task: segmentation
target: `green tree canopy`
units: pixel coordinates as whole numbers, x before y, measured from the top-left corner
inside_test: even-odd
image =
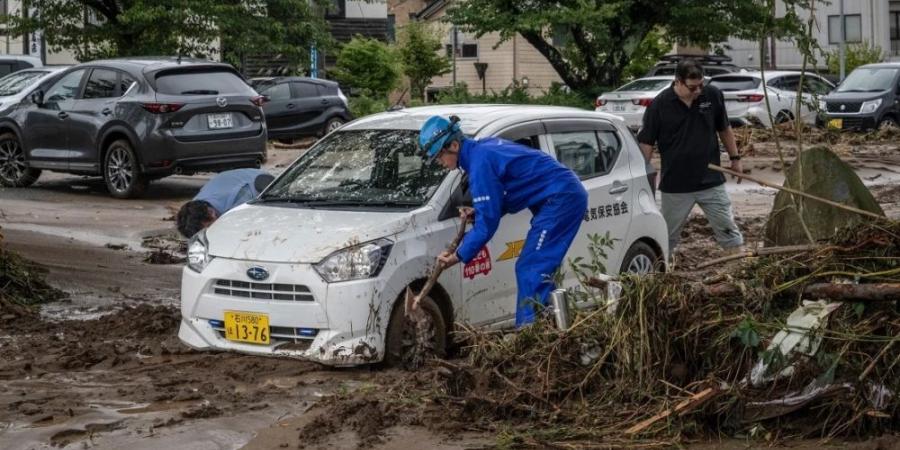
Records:
[[[36,17],[24,17],[19,10],[2,19],[12,35],[20,35],[41,29],[48,48],[54,51],[71,50],[80,61],[111,57],[160,55],[177,55],[211,57],[218,53],[220,39],[224,50],[223,59],[235,61],[240,53],[274,53],[283,55],[296,64],[306,64],[311,44],[327,45],[330,41],[322,10],[328,2],[321,0],[29,0],[29,7],[41,13]]]
[[[338,55],[336,65],[329,73],[341,83],[362,91],[362,95],[378,97],[384,97],[397,86],[401,75],[401,70],[395,50],[383,42],[374,39],[357,36],[344,45]]]
[[[417,99],[423,99],[425,89],[433,77],[442,75],[452,71],[450,60],[440,52],[443,48],[440,38],[428,25],[420,22],[409,22],[401,31],[399,51],[404,74],[409,79],[410,85],[411,97]]]
[[[661,30],[668,42],[680,42],[703,46],[725,41],[730,36],[746,37],[755,36],[757,24],[770,22],[771,16],[768,6],[761,0],[541,0],[460,0],[448,11],[448,20],[479,36],[491,32],[498,32],[503,40],[508,40],[518,33],[545,57],[568,86],[582,92],[588,92],[601,86],[615,86],[621,84],[624,70],[652,30]]]

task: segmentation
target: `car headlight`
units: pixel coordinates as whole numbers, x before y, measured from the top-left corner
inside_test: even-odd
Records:
[[[189,240],[187,254],[188,258],[188,267],[192,270],[198,273],[202,272],[212,259],[208,253],[208,243],[205,230],[201,230]]]
[[[867,101],[862,103],[862,105],[860,109],[860,113],[870,113],[875,112],[882,102],[881,98],[873,100]]]
[[[374,241],[346,248],[333,253],[314,266],[315,269],[328,283],[370,278],[378,275],[388,257],[393,243],[384,239]]]
[[[826,111],[827,107],[826,102],[823,100],[819,100],[818,103],[818,109],[821,113],[822,112]]]

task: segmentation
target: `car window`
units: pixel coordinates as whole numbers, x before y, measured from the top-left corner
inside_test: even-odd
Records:
[[[119,83],[119,91],[118,95],[125,95],[131,87],[136,81],[133,77],[125,73],[121,73],[121,77]]]
[[[293,96],[296,98],[310,98],[319,96],[318,90],[316,89],[316,85],[310,83],[300,82],[292,82]]]
[[[665,88],[672,84],[672,80],[666,79],[638,79],[627,84],[615,90],[618,91],[657,91]]]
[[[13,64],[9,63],[0,63],[0,76],[4,76],[14,72],[14,69]]]
[[[86,83],[84,93],[82,98],[86,99],[107,98],[112,98],[116,97],[116,86],[118,75],[115,71],[103,69],[93,69]]]
[[[703,70],[705,75],[710,76],[719,75],[724,74],[731,73],[731,71],[727,69],[719,68],[704,67]]]
[[[588,178],[597,174],[603,168],[598,166],[598,161],[600,154],[600,149],[596,133],[592,131],[586,131],[582,132],[556,133],[550,135],[556,152],[557,158],[562,164],[571,169],[582,178]]]
[[[759,78],[747,76],[718,76],[709,80],[709,85],[715,86],[724,92],[729,91],[735,91],[750,90],[758,88],[761,82]]]
[[[290,100],[291,96],[291,91],[289,83],[281,83],[277,84],[268,86],[260,92],[261,95],[265,95],[269,97],[270,101]]]
[[[81,81],[85,73],[85,69],[80,69],[69,73],[64,76],[49,88],[44,96],[44,102],[50,104],[56,104],[70,100],[72,100],[77,96]]]
[[[30,86],[49,72],[42,71],[20,71],[8,75],[0,79],[0,96],[8,96],[17,94]]]
[[[814,77],[804,78],[804,87],[803,91],[807,93],[811,93],[817,95],[824,95],[830,92],[833,88],[829,84],[818,78]]]
[[[799,75],[788,76],[782,77],[780,82],[778,88],[779,89],[791,92],[795,92],[799,89],[800,79]]]
[[[211,70],[173,71],[164,71],[156,76],[156,91],[162,94],[177,95],[206,95],[239,94],[254,95],[251,87],[245,83],[243,79],[233,72],[226,70],[215,69]]]

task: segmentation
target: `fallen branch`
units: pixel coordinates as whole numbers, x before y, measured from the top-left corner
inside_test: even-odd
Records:
[[[838,283],[813,283],[801,287],[795,286],[786,291],[795,294],[799,293],[813,297],[838,301],[892,301],[900,298],[900,283],[870,283],[860,284]],[[699,284],[693,286],[706,297],[726,297],[742,294],[742,289],[740,285],[729,283],[720,283],[709,286]]]
[[[824,247],[817,245],[796,245],[794,246],[772,247],[750,250],[714,259],[697,265],[695,269],[701,269],[730,261],[744,258],[787,253],[798,253],[811,251],[819,249]]]
[[[764,186],[787,192],[826,204],[841,209],[877,219],[882,220],[891,220],[884,216],[874,213],[819,197],[791,188],[770,183],[757,178],[712,164],[708,164],[708,168],[712,170],[738,177],[752,181]]]
[[[682,416],[697,408],[721,392],[717,388],[710,387],[682,401],[672,409],[668,409],[653,416],[633,426],[626,430],[626,434],[632,435],[637,434],[645,430],[657,422],[670,416],[674,413]]]

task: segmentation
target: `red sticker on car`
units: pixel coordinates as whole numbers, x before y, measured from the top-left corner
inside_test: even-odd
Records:
[[[479,274],[486,275],[490,273],[492,267],[490,254],[487,246],[484,246],[472,260],[464,266],[463,274],[464,278],[473,279]]]

